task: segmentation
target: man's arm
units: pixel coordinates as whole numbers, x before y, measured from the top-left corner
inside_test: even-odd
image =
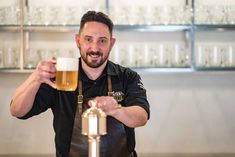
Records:
[[[98,108],[102,109],[106,114],[113,117],[121,122],[127,126],[131,128],[133,128],[145,125],[148,119],[148,115],[146,111],[142,107],[135,105],[137,106],[133,106],[123,107],[119,104],[117,102],[113,97],[107,96],[100,96],[102,97],[97,97],[93,100],[90,101],[95,101],[96,104]],[[89,105],[92,106],[92,104],[93,103],[89,102]]]
[[[50,80],[51,78],[55,77],[55,71],[56,73],[55,65],[56,61],[52,59],[48,61],[42,61],[38,64],[36,69],[28,78],[28,79],[17,88],[13,97],[10,107],[10,111],[13,116],[17,117],[21,117],[28,113],[31,109],[33,105],[34,100],[37,92],[41,84],[42,83],[46,83],[51,86],[55,88],[55,84]]]
[[[116,109],[110,111],[109,114],[115,118],[120,121],[127,126],[131,128],[139,127],[145,125],[147,123],[148,117],[147,113],[142,107],[138,106],[131,106],[127,107],[119,107]]]

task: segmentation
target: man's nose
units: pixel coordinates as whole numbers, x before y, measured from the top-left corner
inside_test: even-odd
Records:
[[[99,46],[97,42],[93,42],[91,46],[91,50],[95,52],[99,51]]]

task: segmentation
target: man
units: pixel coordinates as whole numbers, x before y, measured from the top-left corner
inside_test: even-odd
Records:
[[[57,60],[53,59],[39,62],[35,70],[23,84],[18,87],[13,97],[10,109],[12,115],[21,119],[26,119],[45,111],[50,108],[53,111],[54,119],[53,123],[55,134],[56,157],[63,157],[72,156],[83,157],[88,155],[87,137],[82,135],[80,121],[75,121],[77,114],[82,114],[77,110],[78,95],[83,95],[82,111],[88,108],[90,103],[90,99],[95,100],[98,107],[106,113],[107,117],[107,135],[101,136],[100,147],[100,157],[128,157],[137,156],[135,150],[135,139],[134,128],[145,125],[149,117],[149,105],[146,96],[146,91],[143,86],[140,76],[135,72],[128,68],[115,64],[108,60],[109,54],[115,42],[115,38],[112,38],[113,24],[107,15],[100,12],[89,11],[82,16],[79,33],[76,36],[76,42],[81,54],[79,66],[79,85],[77,91],[69,92],[56,90],[56,86],[52,80],[55,76],[56,70],[55,65]],[[110,93],[116,93],[123,93],[123,97],[121,101],[116,101]]]

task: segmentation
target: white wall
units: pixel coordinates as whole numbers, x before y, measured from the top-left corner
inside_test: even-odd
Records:
[[[235,141],[235,127],[234,123],[235,113],[234,106],[235,108],[235,81],[234,83],[235,73],[229,73],[217,72],[215,73],[200,72],[198,73],[190,73],[160,74],[144,75],[143,78],[145,84],[148,91],[149,100],[151,104],[151,118],[147,126],[137,130],[137,138],[139,141],[137,147],[140,152],[183,153],[234,153]]]
[[[0,138],[0,154],[34,154],[41,153],[43,154],[54,153],[54,142],[53,136],[54,136],[52,124],[52,113],[49,111],[38,116],[39,117],[32,118],[26,121],[20,120],[11,116],[9,110],[10,101],[15,89],[29,74],[16,74],[0,73],[0,131],[1,129]]]
[[[192,73],[188,72],[178,73],[141,73],[142,78],[148,92],[148,96],[151,107],[151,117],[146,126],[136,129],[137,147],[138,152],[143,153],[234,153],[235,141],[235,125],[234,121],[235,117],[235,81],[234,83],[235,76],[234,72],[227,73],[223,72],[198,72]],[[12,74],[0,73],[0,128],[1,132],[0,137],[0,154],[15,154],[19,153],[38,154],[50,154],[54,153],[54,135],[52,125],[52,113],[49,111],[38,116],[25,121],[19,120],[10,116],[9,109],[9,104],[14,90],[29,74]]]

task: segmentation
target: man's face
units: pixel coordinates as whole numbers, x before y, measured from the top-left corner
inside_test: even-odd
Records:
[[[80,53],[83,60],[89,67],[96,68],[100,66],[107,61],[110,52],[115,42],[115,39],[111,37],[111,35],[108,28],[105,24],[97,22],[86,22],[83,28],[77,36],[76,34],[76,42],[79,49],[80,49]]]

